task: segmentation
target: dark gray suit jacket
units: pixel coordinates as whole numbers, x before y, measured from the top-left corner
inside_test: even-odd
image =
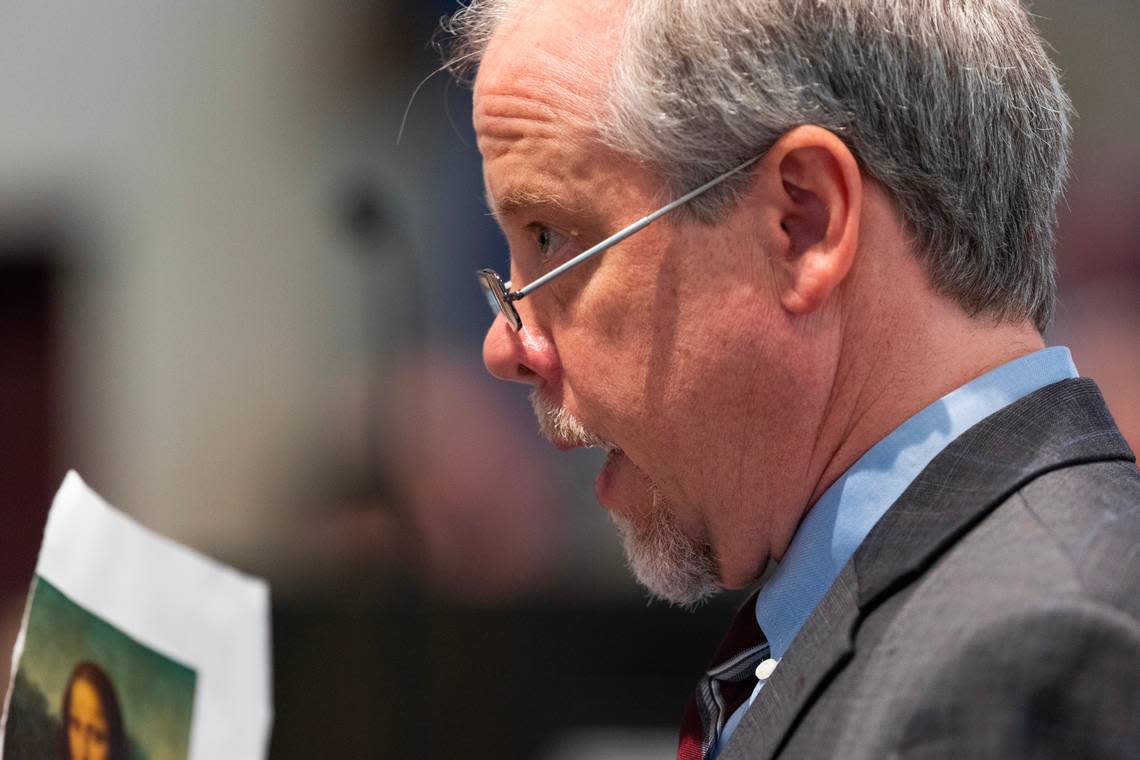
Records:
[[[1080,378],[1050,385],[1001,410],[964,433],[933,460],[877,524],[807,622],[721,754],[721,760],[764,758],[1140,758],[1140,474],[1094,383]]]

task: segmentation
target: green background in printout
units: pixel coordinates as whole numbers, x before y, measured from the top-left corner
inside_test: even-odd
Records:
[[[83,608],[42,578],[37,576],[27,623],[25,642],[18,667],[4,739],[4,755],[7,760],[68,758],[65,727],[61,714],[64,692],[74,668],[81,662],[95,663],[109,678],[122,715],[127,742],[121,757],[107,760],[185,760],[188,754],[196,679],[195,671],[145,646],[101,618]]]

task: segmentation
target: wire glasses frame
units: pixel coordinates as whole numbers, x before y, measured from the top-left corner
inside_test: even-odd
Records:
[[[511,291],[511,281],[504,281],[493,269],[485,268],[477,272],[478,279],[494,314],[502,313],[516,332],[522,328],[522,322],[514,303],[573,268],[631,236],[662,216],[692,200],[758,161],[761,156],[755,156],[647,215],[572,258],[518,290]]]

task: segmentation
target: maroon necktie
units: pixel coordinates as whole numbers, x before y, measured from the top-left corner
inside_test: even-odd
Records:
[[[686,706],[681,726],[677,760],[706,760],[727,720],[748,698],[757,683],[755,672],[756,666],[769,656],[769,646],[757,623],[755,615],[756,594],[752,594],[738,612],[728,633],[720,645],[713,659],[714,664],[700,679]]]

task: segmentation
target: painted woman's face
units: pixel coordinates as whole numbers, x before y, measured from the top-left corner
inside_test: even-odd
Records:
[[[81,678],[72,685],[67,729],[70,753],[70,760],[106,760],[109,753],[108,725],[101,700],[95,688],[87,681]]]

